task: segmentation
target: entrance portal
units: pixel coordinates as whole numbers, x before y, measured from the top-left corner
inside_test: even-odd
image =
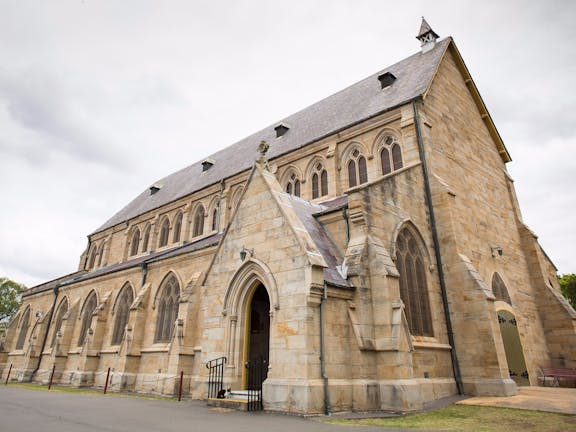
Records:
[[[510,378],[514,380],[518,386],[530,386],[529,379],[522,347],[517,326],[516,320],[513,314],[505,310],[500,310],[498,313],[498,319],[499,323],[509,370]]]
[[[269,357],[270,317],[270,302],[267,291],[261,283],[255,290],[247,312],[248,312],[246,345],[247,351],[246,359],[251,368],[246,368],[247,375],[245,383],[250,387],[259,386],[267,378]],[[255,367],[260,370],[254,371]]]

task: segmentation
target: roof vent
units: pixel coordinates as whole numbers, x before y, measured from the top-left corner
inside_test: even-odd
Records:
[[[206,172],[207,171],[214,165],[215,161],[212,159],[207,159],[202,162],[202,172]]]
[[[384,89],[391,86],[396,80],[397,79],[395,75],[394,75],[390,72],[386,72],[386,73],[379,75],[378,78],[381,84],[381,88]]]
[[[274,129],[276,132],[276,138],[277,138],[281,137],[287,133],[290,128],[289,127],[289,126],[284,123],[280,123],[279,125],[274,128]]]
[[[439,36],[431,27],[426,21],[423,16],[422,18],[421,26],[418,34],[416,38],[421,41],[421,49],[423,53],[424,53],[432,49],[435,45],[436,41],[439,37]]]
[[[162,188],[162,185],[158,183],[155,184],[149,187],[150,193],[150,195],[154,195],[157,192]]]

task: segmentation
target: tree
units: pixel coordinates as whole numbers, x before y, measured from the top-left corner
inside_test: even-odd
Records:
[[[16,313],[20,305],[20,294],[27,288],[21,284],[4,277],[0,277],[0,326],[6,325]]]
[[[566,297],[572,306],[572,307],[576,309],[576,274],[566,274],[562,275],[558,278],[560,285],[562,294]]]

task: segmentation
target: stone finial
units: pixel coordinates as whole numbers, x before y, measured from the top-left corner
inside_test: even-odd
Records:
[[[267,160],[265,156],[270,146],[269,145],[266,141],[262,140],[258,147],[258,151],[260,155],[256,161],[257,164],[268,170],[269,170],[268,164]]]
[[[418,34],[416,38],[421,41],[422,52],[427,52],[435,46],[435,43],[439,36],[431,27],[427,22],[423,16],[422,21],[420,29]]]

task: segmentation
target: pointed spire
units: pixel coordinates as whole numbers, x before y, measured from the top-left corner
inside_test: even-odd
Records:
[[[422,52],[426,52],[433,48],[437,39],[440,37],[431,27],[427,22],[423,16],[422,21],[419,33],[416,38],[421,41]]]

